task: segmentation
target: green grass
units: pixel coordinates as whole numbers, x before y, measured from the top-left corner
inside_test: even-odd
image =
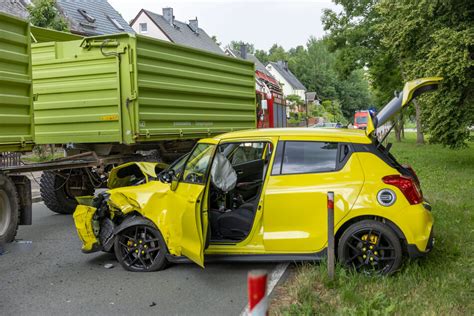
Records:
[[[50,154],[44,157],[41,157],[37,155],[31,155],[22,157],[22,161],[28,164],[32,163],[36,163],[45,162],[59,158],[63,158],[64,157],[64,153],[60,152],[61,153],[55,153],[54,156]]]
[[[436,247],[426,258],[406,261],[401,271],[390,277],[370,277],[347,271],[338,267],[335,282],[327,279],[326,264],[298,266],[294,274],[284,286],[279,289],[271,307],[272,314],[311,315],[317,314],[350,315],[474,315],[474,225],[473,217],[474,183],[474,143],[470,142],[470,148],[454,151],[438,145],[415,145],[416,133],[405,133],[408,139],[401,143],[394,143],[392,150],[399,162],[411,164],[420,179],[425,198],[432,203],[435,220]]]

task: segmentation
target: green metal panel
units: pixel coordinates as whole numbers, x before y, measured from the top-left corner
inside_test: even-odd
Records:
[[[118,143],[122,141],[120,117],[120,102],[119,65],[117,56],[103,56],[99,50],[89,50],[80,46],[84,43],[81,41],[55,42],[32,44],[34,91],[36,98],[34,105],[35,115],[35,129],[36,143],[41,144],[87,143],[114,142]]]
[[[126,34],[113,35],[92,37],[79,41],[39,43],[33,45],[33,67],[34,91],[37,96],[35,108],[36,142],[40,144],[53,143],[120,143],[131,144],[163,140],[200,138],[224,132],[256,127],[254,65],[248,62],[181,46],[145,37],[136,37]]]
[[[0,151],[8,151],[31,150],[33,142],[32,97],[31,67],[30,48],[30,33],[29,24],[25,21],[0,13]]]
[[[65,32],[58,31],[39,27],[35,26],[31,26],[31,33],[32,39],[34,43],[39,43],[55,41],[65,41],[78,40],[82,38],[82,36],[77,35]]]
[[[235,130],[255,128],[256,124],[256,116],[254,64],[238,59],[232,58],[190,48],[142,36],[137,36],[138,100],[138,141],[174,138],[199,138]]]

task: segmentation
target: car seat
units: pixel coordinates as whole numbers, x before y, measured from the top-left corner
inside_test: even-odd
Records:
[[[255,205],[251,203],[245,203],[240,206],[236,209],[228,212],[222,213],[217,217],[216,228],[218,232],[223,238],[230,239],[241,239],[247,236],[250,231],[253,222],[255,209]]]

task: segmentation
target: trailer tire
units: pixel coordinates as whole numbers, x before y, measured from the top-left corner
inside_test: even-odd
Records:
[[[84,188],[80,193],[73,196],[68,192],[68,183],[64,183],[68,177],[70,173],[74,173],[73,176],[78,177],[84,176],[82,169],[77,169],[73,170],[70,170],[63,172],[64,176],[61,176],[58,172],[48,171],[43,171],[40,182],[40,191],[41,197],[44,203],[50,210],[59,214],[73,214],[78,203],[75,198],[77,196],[81,196],[92,195],[94,192],[94,187],[89,180],[82,181]]]
[[[18,227],[19,219],[19,210],[18,197],[17,193],[16,188],[12,180],[8,177],[4,175],[0,175],[0,245],[9,242],[13,241],[16,235]]]

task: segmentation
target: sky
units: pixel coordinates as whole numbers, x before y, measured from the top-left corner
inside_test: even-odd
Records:
[[[337,6],[329,0],[272,0],[194,0],[107,0],[127,21],[131,21],[142,8],[162,15],[162,7],[172,7],[176,19],[184,22],[197,17],[201,27],[211,36],[215,35],[224,48],[232,40],[242,41],[254,44],[255,48],[268,50],[273,44],[277,43],[287,49],[301,45],[305,45],[310,36],[321,38],[324,34],[321,18],[325,8],[337,10]]]

